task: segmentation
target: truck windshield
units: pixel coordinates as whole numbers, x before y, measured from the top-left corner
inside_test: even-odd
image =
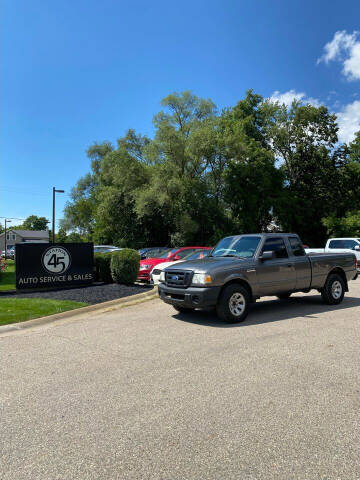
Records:
[[[234,237],[227,237],[221,240],[214,248],[210,256],[217,257],[231,256],[238,257],[249,258],[253,257],[260,242],[261,237],[253,236],[236,236]]]

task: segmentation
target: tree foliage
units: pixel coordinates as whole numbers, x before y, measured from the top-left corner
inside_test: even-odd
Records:
[[[23,223],[14,227],[10,227],[13,229],[31,230],[36,231],[44,231],[48,228],[49,220],[45,217],[39,217],[35,215],[31,215],[25,219]]]
[[[234,107],[219,112],[212,100],[200,98],[190,92],[174,93],[161,100],[162,110],[154,116],[154,137],[149,138],[131,129],[113,145],[108,141],[94,144],[86,151],[91,163],[91,171],[79,180],[71,192],[71,201],[67,204],[61,226],[62,234],[70,231],[84,239],[123,246],[136,247],[149,245],[214,244],[221,236],[232,233],[266,231],[269,227],[298,232],[305,242],[314,245],[322,245],[327,235],[346,230],[340,219],[346,219],[347,231],[355,229],[360,209],[360,132],[350,145],[340,145],[338,141],[336,116],[323,106],[318,107],[294,102],[290,107],[269,101],[250,90]]]

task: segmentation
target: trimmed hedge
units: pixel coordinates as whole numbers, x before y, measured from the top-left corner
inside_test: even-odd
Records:
[[[96,279],[97,281],[101,281],[105,283],[113,283],[111,272],[110,264],[112,256],[112,251],[107,253],[95,253],[94,256],[95,265]]]
[[[140,256],[136,250],[130,249],[125,248],[125,249],[118,251],[112,253],[110,265],[112,278],[115,283],[123,283],[127,284],[135,282],[137,278],[139,270]]]

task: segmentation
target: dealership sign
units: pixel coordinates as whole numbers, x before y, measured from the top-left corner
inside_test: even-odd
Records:
[[[46,243],[21,243],[16,245],[16,289],[32,289],[77,286],[92,283],[94,279],[93,262],[93,243],[77,243],[55,244],[50,245]]]

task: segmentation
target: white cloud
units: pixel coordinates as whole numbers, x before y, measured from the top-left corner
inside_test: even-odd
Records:
[[[340,111],[336,112],[339,129],[338,133],[339,141],[348,143],[353,140],[356,132],[360,130],[360,100],[354,100],[353,102],[344,106]],[[294,100],[299,101],[304,104],[308,104],[309,103],[317,107],[322,104],[318,100],[307,96],[304,92],[297,92],[293,89],[292,89],[281,94],[280,91],[275,91],[269,99],[271,101],[277,102],[284,104],[289,108]],[[333,108],[337,110],[341,103],[337,101],[333,104]]]
[[[360,80],[360,42],[356,42],[351,49],[351,53],[349,57],[345,60],[344,64],[343,71],[346,77],[350,80]]]
[[[301,92],[296,92],[296,91],[292,89],[288,91],[283,93],[280,93],[280,91],[274,91],[271,97],[270,96],[270,100],[274,102],[278,102],[281,104],[285,104],[286,106],[290,106],[294,100],[298,101],[302,101],[302,99],[306,96],[305,93]]]
[[[351,34],[347,33],[345,29],[342,31],[337,31],[332,40],[325,45],[324,49],[324,53],[317,61],[318,64],[322,62],[327,64],[331,61],[340,61],[343,65],[343,69],[342,71],[348,80],[360,80],[360,47],[359,32],[355,31]]]
[[[340,142],[349,142],[353,140],[356,132],[360,130],[360,100],[356,100],[351,103],[346,105],[341,111],[337,113],[338,120],[339,130],[338,134]]]
[[[289,108],[294,100],[299,101],[302,103],[308,104],[309,103],[315,106],[319,106],[321,104],[317,99],[309,97],[309,99],[304,92],[297,92],[293,89],[290,90],[280,94],[280,91],[274,91],[271,97],[270,96],[270,101],[277,102],[281,104],[285,104]]]

